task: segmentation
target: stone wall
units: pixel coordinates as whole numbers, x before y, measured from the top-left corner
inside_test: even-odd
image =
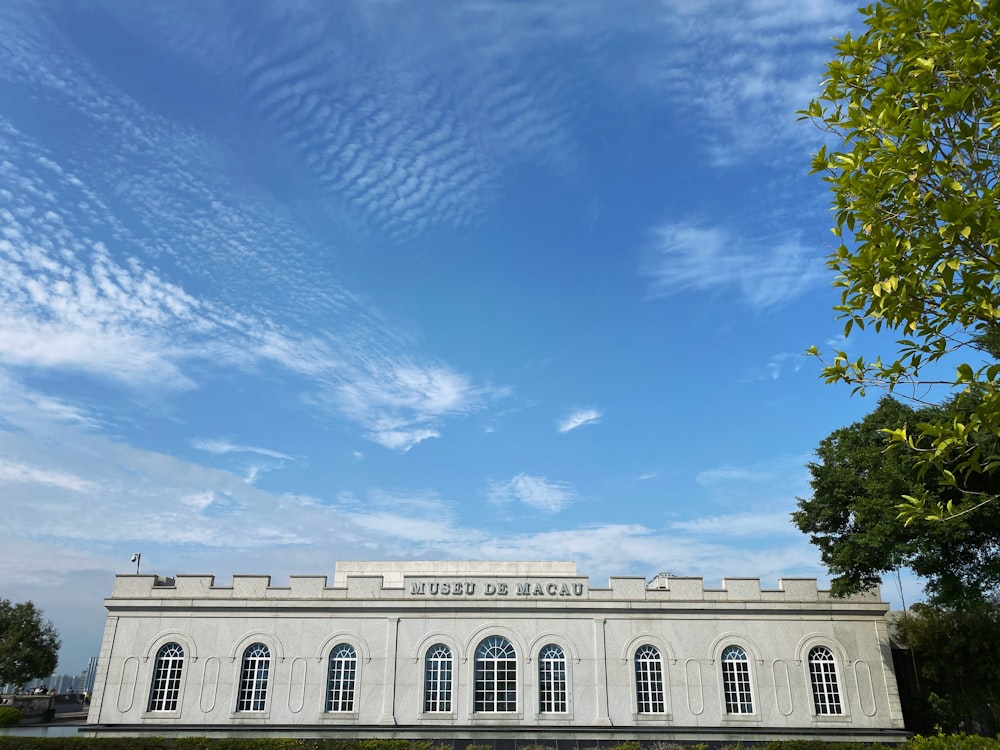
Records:
[[[303,726],[408,728],[434,734],[466,728],[665,729],[748,732],[800,730],[805,734],[903,729],[884,618],[886,607],[875,593],[835,600],[811,579],[783,579],[776,590],[762,589],[757,579],[725,579],[720,589],[706,589],[699,578],[657,577],[650,586],[642,578],[614,577],[607,588],[592,588],[571,563],[520,563],[518,570],[491,563],[457,565],[434,572],[430,565],[357,563],[339,570],[330,587],[325,576],[292,576],[288,586],[271,586],[269,576],[234,576],[230,586],[216,586],[213,576],[119,576],[107,604],[109,613],[90,718],[94,724],[223,727]],[[489,714],[474,711],[476,647],[489,636],[503,636],[517,654],[516,711]],[[349,643],[357,653],[357,699],[351,712],[325,712],[329,654],[337,644]],[[147,711],[157,652],[165,643],[179,643],[185,655],[177,711]],[[253,643],[264,643],[272,656],[264,711],[235,711],[243,652]],[[430,714],[423,711],[425,655],[434,644],[445,644],[454,656],[452,711]],[[557,644],[567,656],[567,710],[548,714],[539,711],[538,654],[548,644]],[[720,659],[724,649],[735,644],[747,652],[753,711],[745,714],[726,713]],[[827,647],[834,656],[843,713],[818,716],[813,699],[807,654],[815,646]],[[643,713],[637,704],[635,654],[643,646],[654,646],[662,659],[664,710]]]

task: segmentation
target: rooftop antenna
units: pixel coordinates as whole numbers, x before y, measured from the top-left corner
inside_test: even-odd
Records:
[[[135,553],[131,555],[130,561],[136,563],[136,573],[138,576],[140,567],[141,553]]]

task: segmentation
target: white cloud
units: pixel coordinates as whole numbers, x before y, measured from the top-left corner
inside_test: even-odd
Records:
[[[78,493],[90,493],[96,491],[97,485],[80,477],[57,470],[6,461],[0,461],[0,482],[6,483],[37,484],[68,490]]]
[[[763,308],[786,302],[802,294],[809,286],[825,277],[822,259],[814,252],[788,238],[771,243],[751,241],[733,236],[729,230],[718,227],[705,227],[695,223],[671,222],[655,228],[648,244],[640,273],[649,279],[649,295],[654,298],[694,291],[734,288],[740,293],[745,303],[756,308]]]
[[[86,183],[49,157],[43,148],[0,117],[0,159],[5,159],[5,176],[19,191],[0,191],[0,329],[0,367],[82,373],[136,391],[190,391],[232,368],[251,374],[274,364],[293,377],[300,398],[356,423],[366,438],[400,452],[441,433],[445,421],[481,408],[485,398],[504,396],[504,390],[478,386],[446,365],[426,358],[385,322],[374,306],[325,278],[300,258],[316,250],[300,229],[286,225],[276,206],[255,206],[228,184],[206,185],[194,178],[187,160],[203,158],[204,143],[164,152],[163,180],[141,180],[114,200],[125,202],[138,216],[157,215],[145,228],[167,243],[203,236],[195,264],[190,275],[226,273],[225,289],[257,284],[256,276],[281,278],[289,293],[280,300],[313,313],[322,308],[325,326],[319,330],[281,323],[288,313],[263,295],[254,295],[255,305],[198,296],[171,281],[138,257],[115,258],[112,250],[144,246],[151,236],[120,225],[101,193],[100,177],[95,174]],[[111,142],[127,133],[142,132],[148,140],[173,142],[174,126],[143,114],[118,112],[131,126],[114,132]],[[285,460],[285,453],[208,440],[202,449],[218,452],[253,452]],[[112,249],[99,238],[101,226],[114,226],[119,240]],[[255,248],[282,246],[281,265]],[[177,195],[151,194],[159,183],[175,185]],[[213,206],[212,217],[202,215],[206,200]],[[127,169],[118,182],[132,179]],[[123,153],[136,144],[120,144]]]
[[[424,440],[440,437],[440,433],[433,429],[412,429],[408,430],[375,430],[367,434],[372,441],[389,449],[405,453]]]
[[[670,527],[675,530],[692,533],[700,536],[719,537],[731,537],[788,534],[796,535],[800,533],[792,523],[788,513],[762,512],[764,513],[744,513],[696,518],[691,520],[671,522]]]
[[[789,514],[795,507],[795,498],[808,495],[810,491],[808,464],[812,457],[808,454],[786,454],[744,465],[727,464],[705,469],[697,473],[694,478],[698,485],[705,488],[706,507],[714,507],[717,514],[721,509],[722,515],[759,514],[768,515],[774,513],[776,508],[787,506]]]
[[[501,504],[512,502],[520,502],[530,507],[550,513],[559,512],[572,502],[574,494],[568,483],[550,481],[540,477],[530,476],[522,473],[508,480],[491,482],[488,487],[488,496],[491,502]]]
[[[764,366],[746,373],[742,378],[742,382],[749,382],[765,380],[777,380],[789,371],[796,373],[800,371],[809,357],[803,353],[796,353],[787,352],[774,355]]]
[[[371,364],[351,380],[334,386],[333,407],[367,429],[370,440],[390,449],[405,452],[426,439],[440,437],[440,423],[444,418],[463,415],[481,409],[485,398],[499,392],[472,385],[466,377],[440,365],[421,366],[388,361]]]
[[[197,439],[192,441],[192,446],[199,450],[215,454],[244,453],[251,453],[282,460],[295,460],[290,455],[270,449],[246,445],[239,445],[225,439]]]
[[[202,511],[214,502],[214,493],[210,491],[204,491],[180,497],[180,502],[197,510]]]
[[[758,468],[753,468],[725,466],[700,471],[696,476],[696,481],[702,485],[709,485],[724,482],[759,482],[769,480],[774,476],[772,472]]]
[[[603,416],[603,411],[592,408],[580,409],[573,412],[559,423],[557,428],[560,433],[564,433],[570,431],[587,424],[598,423]]]

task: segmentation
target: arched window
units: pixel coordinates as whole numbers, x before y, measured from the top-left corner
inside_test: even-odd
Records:
[[[350,712],[354,710],[356,680],[357,670],[357,658],[355,650],[350,644],[342,643],[334,647],[331,651],[329,659],[327,695],[325,711],[330,712]]]
[[[452,653],[448,646],[439,643],[430,647],[425,655],[424,711],[433,713],[444,712],[452,712],[452,684],[453,664]]]
[[[148,711],[177,711],[178,703],[184,659],[184,650],[178,643],[167,643],[160,648],[156,655],[148,707]]]
[[[749,662],[746,651],[739,646],[731,645],[722,652],[722,671],[724,694],[727,714],[753,714],[753,704],[749,668]]]
[[[838,715],[844,713],[838,686],[835,659],[830,649],[824,646],[816,646],[810,650],[808,658],[811,683],[816,713],[820,715]]]
[[[567,712],[567,693],[566,660],[563,649],[556,644],[548,644],[540,650],[538,659],[539,673],[539,711],[543,713]]]
[[[479,712],[495,713],[500,712],[515,712],[517,708],[517,662],[515,650],[510,642],[503,637],[493,636],[481,642],[476,650],[475,661],[475,690],[474,711]]]
[[[647,644],[640,647],[636,652],[634,661],[635,665],[637,708],[639,713],[665,713],[662,664],[659,651],[656,647]]]
[[[238,712],[265,711],[270,662],[270,653],[268,647],[262,643],[254,643],[246,649],[243,656],[236,708]]]

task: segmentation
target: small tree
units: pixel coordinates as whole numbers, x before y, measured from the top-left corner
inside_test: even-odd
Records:
[[[21,687],[33,679],[48,676],[56,668],[60,643],[56,630],[50,621],[43,621],[41,611],[31,602],[15,604],[6,599],[0,599],[0,683],[9,683]]]
[[[975,395],[976,407],[965,413],[945,413],[933,422],[893,425],[892,439],[917,453],[923,465],[936,468],[941,481],[958,489],[959,497],[942,503],[927,494],[912,495],[898,508],[905,519],[950,517],[994,501],[998,496],[973,489],[967,479],[1000,469],[1000,364],[982,352],[993,348],[1000,329],[1000,8],[999,0],[884,0],[862,9],[867,29],[860,36],[838,39],[821,95],[802,113],[836,139],[813,156],[813,171],[823,173],[834,195],[835,235],[842,242],[827,260],[842,294],[836,310],[845,322],[844,336],[867,326],[896,334],[896,353],[884,359],[851,358],[844,350],[823,357],[826,382],[846,382],[859,391],[877,387],[922,398],[932,384],[951,386]],[[928,374],[928,365],[956,361],[955,377]]]

